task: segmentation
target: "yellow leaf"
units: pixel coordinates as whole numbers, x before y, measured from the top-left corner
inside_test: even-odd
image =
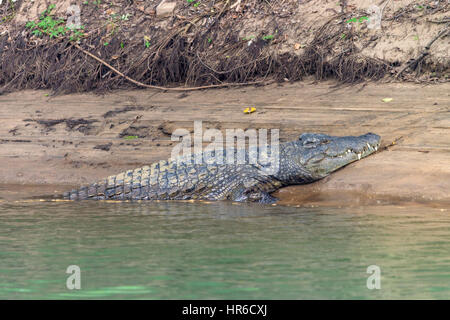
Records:
[[[256,108],[254,107],[247,107],[249,108],[245,108],[243,112],[247,114],[248,114],[252,113],[256,111]]]

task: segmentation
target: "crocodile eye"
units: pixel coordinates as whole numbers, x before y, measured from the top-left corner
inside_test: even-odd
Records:
[[[320,140],[318,139],[308,139],[304,141],[303,142],[303,146],[307,147],[311,147],[316,146],[323,144],[327,144],[331,141],[327,139]]]
[[[303,133],[299,138],[299,139],[302,143],[302,145],[306,147],[310,147],[322,144],[327,144],[331,141],[330,136],[329,136],[322,134],[317,134]]]
[[[307,139],[309,140],[304,140],[303,143],[304,146],[312,146],[316,144],[317,142],[317,140],[313,139],[315,140],[311,139]]]

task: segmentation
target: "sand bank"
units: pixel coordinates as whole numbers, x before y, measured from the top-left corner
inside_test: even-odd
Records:
[[[160,92],[149,90],[115,91],[106,95],[74,94],[51,97],[47,91],[23,91],[0,96],[0,185],[0,198],[7,199],[60,192],[82,184],[90,183],[110,175],[169,157],[174,144],[169,137],[176,128],[193,129],[193,120],[203,120],[204,128],[217,128],[221,130],[237,128],[279,128],[281,141],[295,139],[301,132],[317,132],[335,135],[356,135],[371,132],[381,135],[383,145],[400,138],[395,146],[361,161],[352,164],[321,181],[310,185],[288,187],[276,193],[283,203],[291,204],[320,203],[326,200],[340,204],[368,202],[381,203],[389,199],[423,202],[450,203],[450,84],[429,85],[401,84],[373,84],[334,88],[332,82],[312,83],[307,81],[289,84],[233,89],[220,89],[188,93]],[[245,107],[256,107],[256,112],[249,114],[242,113]],[[392,98],[391,102],[382,102],[383,98]]]

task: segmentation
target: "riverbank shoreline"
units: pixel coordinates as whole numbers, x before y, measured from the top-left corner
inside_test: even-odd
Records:
[[[415,197],[406,197],[379,195],[364,192],[336,190],[338,191],[324,191],[322,190],[312,191],[308,188],[302,188],[299,193],[298,186],[294,186],[283,189],[275,194],[279,200],[273,204],[244,203],[234,202],[230,203],[234,205],[279,206],[298,208],[361,208],[386,207],[409,208],[423,208],[432,210],[436,212],[446,213],[450,211],[450,200],[437,200],[421,199],[421,196]],[[71,186],[67,185],[51,185],[47,184],[35,185],[0,184],[0,205],[31,204],[59,203],[64,202],[70,203],[74,201],[57,198],[69,188],[76,188],[76,185]],[[95,202],[109,203],[113,204],[128,203],[134,203],[149,204],[153,203],[168,204],[173,202],[178,203],[189,203],[206,205],[215,203],[213,201],[203,200],[155,200],[151,201],[141,200],[96,200]],[[89,202],[94,200],[84,200],[79,203]]]
[[[396,144],[386,150],[350,165],[322,180],[309,185],[287,187],[275,193],[281,204],[296,205],[331,203],[338,205],[392,201],[424,203],[450,203],[450,142],[447,135],[450,125],[450,84],[424,85],[400,83],[369,83],[351,86],[336,86],[336,82],[304,82],[277,84],[260,87],[228,88],[186,93],[163,92],[151,90],[118,90],[101,96],[91,93],[50,96],[48,91],[21,91],[0,96],[0,199],[7,200],[59,193],[80,185],[94,182],[113,174],[168,158],[176,142],[171,141],[171,133],[180,127],[192,131],[195,120],[203,120],[203,128],[230,129],[280,129],[280,142],[296,139],[303,132],[315,132],[336,135],[358,135],[371,131],[382,136],[382,145]],[[244,114],[243,109],[255,106],[256,112]]]

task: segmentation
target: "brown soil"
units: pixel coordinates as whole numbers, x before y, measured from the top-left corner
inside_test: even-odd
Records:
[[[33,2],[19,0],[15,2],[5,0],[0,8],[0,86],[3,91],[46,88],[61,92],[74,92],[123,88],[135,86],[111,69],[108,64],[135,80],[146,85],[173,86],[188,86],[230,83],[244,83],[263,80],[294,81],[312,75],[317,79],[333,78],[342,82],[353,83],[368,79],[388,79],[401,73],[398,79],[438,82],[449,81],[449,33],[448,12],[450,8],[448,1],[424,1],[419,5],[413,0],[350,0],[346,1],[324,0],[242,0],[240,6],[233,0],[190,2],[178,0],[174,13],[167,17],[157,17],[154,10],[161,0],[141,1],[100,1],[81,5],[81,21],[85,28],[78,47],[69,38],[70,34],[51,39],[45,33],[41,36],[32,35],[25,25],[28,21],[38,21],[39,15],[52,1],[37,0]],[[349,19],[369,16],[367,9],[372,3],[384,8],[382,18],[382,29],[369,29],[364,21],[347,23]],[[56,1],[52,17],[67,19],[66,11],[71,1]],[[101,59],[103,63],[86,54],[87,52]],[[437,35],[441,35],[436,41],[430,44]]]
[[[301,132],[320,132],[335,135],[357,135],[369,132],[380,134],[384,145],[399,139],[393,147],[350,165],[321,181],[310,185],[288,187],[276,193],[282,204],[299,205],[319,205],[380,204],[405,201],[434,203],[450,205],[450,145],[449,135],[450,123],[450,84],[429,85],[405,84],[373,84],[335,87],[336,83],[326,82],[315,84],[310,82],[234,89],[220,89],[187,93],[161,92],[152,90],[116,91],[108,95],[78,94],[48,96],[45,91],[24,91],[0,96],[0,184],[0,199],[14,199],[62,192],[78,185],[89,183],[113,174],[169,157],[173,144],[169,135],[177,128],[193,129],[193,120],[204,120],[204,128],[279,128],[281,141],[295,139]],[[243,114],[243,108],[255,106],[257,111],[251,114]],[[382,102],[386,97],[392,98],[392,102]],[[139,136],[130,141],[128,136]]]

